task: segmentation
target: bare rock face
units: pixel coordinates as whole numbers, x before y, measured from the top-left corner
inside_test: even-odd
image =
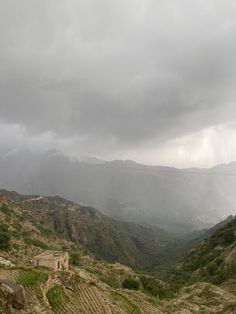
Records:
[[[26,298],[25,290],[22,286],[18,285],[12,281],[8,280],[4,280],[0,281],[0,304],[1,304],[5,306],[11,306],[16,309],[24,309],[26,306],[27,301]]]

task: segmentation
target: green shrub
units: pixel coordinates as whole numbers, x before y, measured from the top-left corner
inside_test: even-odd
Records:
[[[9,247],[9,243],[11,238],[11,235],[9,231],[8,230],[8,226],[4,224],[0,224],[0,251],[1,249],[3,250],[8,248]]]
[[[78,266],[80,265],[81,257],[79,253],[77,252],[74,252],[70,253],[70,258],[69,260],[71,265]]]
[[[140,285],[138,281],[131,277],[130,277],[126,279],[122,282],[122,288],[124,289],[137,290],[139,289],[139,285]]]

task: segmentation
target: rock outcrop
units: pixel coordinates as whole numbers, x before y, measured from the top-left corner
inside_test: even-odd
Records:
[[[0,283],[0,304],[4,306],[11,306],[16,309],[23,309],[25,308],[27,303],[25,289],[21,286],[10,280],[1,280]]]
[[[10,261],[0,256],[0,264],[1,266],[10,267],[14,267],[15,265]]]

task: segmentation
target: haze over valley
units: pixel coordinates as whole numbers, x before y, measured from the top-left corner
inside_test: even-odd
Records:
[[[236,196],[235,192],[236,180],[236,163],[221,165],[208,169],[181,169],[157,166],[146,166],[130,161],[123,161],[103,162],[99,160],[91,162],[72,160],[57,151],[50,151],[44,154],[36,154],[24,152],[12,154],[6,157],[2,156],[0,160],[0,186],[9,190],[14,190],[24,194],[58,195],[81,204],[98,208],[104,213],[114,218],[123,220],[160,226],[168,231],[176,233],[183,233],[210,227],[231,214],[236,214]]]

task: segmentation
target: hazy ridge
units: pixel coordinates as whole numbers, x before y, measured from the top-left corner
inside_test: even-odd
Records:
[[[0,186],[26,194],[59,195],[73,201],[98,208],[106,214],[114,218],[142,223],[157,224],[167,230],[177,232],[187,232],[196,229],[207,228],[228,216],[235,213],[236,205],[236,196],[234,188],[236,184],[236,164],[222,165],[209,169],[180,169],[156,166],[144,166],[131,161],[97,162],[83,162],[70,159],[54,150],[44,154],[34,154],[26,152],[17,153],[0,158]]]

